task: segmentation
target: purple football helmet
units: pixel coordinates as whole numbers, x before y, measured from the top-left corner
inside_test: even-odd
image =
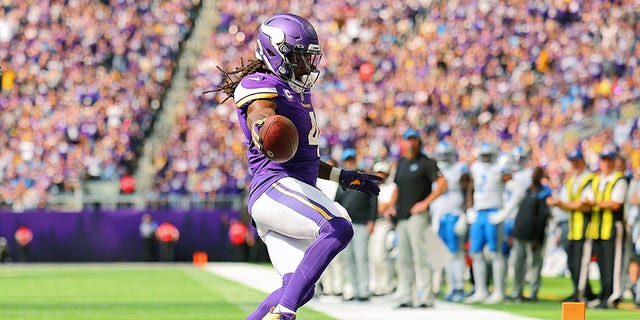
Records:
[[[279,14],[269,18],[260,26],[257,39],[256,57],[264,63],[271,72],[288,82],[293,91],[300,93],[310,89],[319,77],[318,65],[322,55],[317,34],[313,26],[305,19],[299,16],[291,14]]]

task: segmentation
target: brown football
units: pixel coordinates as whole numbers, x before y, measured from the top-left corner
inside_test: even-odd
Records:
[[[263,152],[269,159],[280,163],[288,161],[294,156],[297,150],[299,141],[298,133],[296,128],[292,121],[281,115],[274,115],[266,118],[264,123],[259,132],[263,145]]]

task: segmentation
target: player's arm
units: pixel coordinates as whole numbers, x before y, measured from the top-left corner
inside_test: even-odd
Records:
[[[249,106],[247,110],[247,124],[251,131],[253,144],[260,150],[262,150],[262,137],[259,136],[259,131],[264,122],[264,119],[268,117],[276,114],[277,104],[272,100],[260,99],[252,102]]]
[[[324,179],[326,180],[330,180],[330,175],[333,168],[335,168],[335,167],[323,161],[320,161],[318,173],[318,178]]]
[[[318,172],[318,178],[330,180],[336,182],[344,189],[353,189],[361,192],[370,197],[379,195],[380,190],[377,181],[383,180],[379,176],[363,173],[353,170],[345,170],[334,167],[322,161],[320,161]]]
[[[249,106],[247,110],[247,123],[252,129],[256,121],[261,120],[265,118],[276,114],[277,104],[272,100],[254,100]]]

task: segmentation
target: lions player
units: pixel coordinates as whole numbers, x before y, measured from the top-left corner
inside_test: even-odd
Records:
[[[511,172],[512,178],[505,183],[505,191],[503,196],[504,204],[502,209],[491,217],[492,222],[495,224],[503,223],[503,229],[505,241],[503,247],[503,255],[508,258],[511,249],[506,240],[512,235],[513,223],[515,218],[520,204],[524,198],[526,191],[531,185],[531,180],[533,168],[527,166],[528,158],[528,153],[522,146],[517,146],[511,152],[500,155],[498,162],[505,172]]]
[[[478,159],[472,164],[470,169],[474,187],[473,198],[473,207],[469,210],[467,215],[470,223],[469,235],[470,239],[470,245],[469,252],[473,261],[473,272],[475,283],[475,293],[464,300],[470,303],[484,302],[489,304],[498,303],[504,300],[506,261],[501,251],[502,237],[503,239],[501,224],[494,217],[502,207],[505,184],[512,176],[497,162],[498,150],[496,145],[485,142],[479,146]],[[486,244],[492,264],[494,291],[489,298],[488,296],[486,265],[483,251]]]
[[[466,199],[466,190],[470,183],[469,166],[463,162],[457,162],[457,154],[452,145],[446,142],[442,141],[435,147],[435,157],[441,170],[443,175],[447,181],[448,189],[444,194],[434,200],[431,206],[431,210],[434,221],[433,225],[437,227],[437,232],[452,254],[453,258],[445,268],[445,272],[449,291],[445,299],[448,301],[461,302],[464,297],[464,276],[465,266],[464,253],[461,249],[466,233],[465,227],[461,230],[457,229],[455,225],[466,227],[466,221],[459,221],[460,216],[464,214]]]
[[[257,38],[256,59],[223,75],[224,83],[214,91],[221,91],[234,98],[241,127],[244,133],[248,150],[248,162],[253,178],[249,194],[248,208],[260,236],[266,243],[272,263],[283,280],[282,287],[271,293],[247,319],[256,320],[295,319],[295,311],[313,297],[315,284],[331,260],[347,246],[353,235],[353,229],[347,211],[315,187],[317,178],[328,179],[339,183],[341,187],[358,190],[370,196],[377,196],[379,192],[377,182],[380,177],[348,170],[342,170],[320,161],[318,147],[319,134],[310,91],[319,74],[317,66],[321,57],[321,50],[315,29],[306,19],[292,14],[280,14],[268,18],[259,28]],[[261,152],[262,146],[259,130],[266,118],[277,114],[289,118],[295,125],[299,134],[299,146],[293,158],[285,163],[272,162]]]

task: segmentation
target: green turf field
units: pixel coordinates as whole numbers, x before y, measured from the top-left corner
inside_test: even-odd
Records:
[[[7,320],[98,320],[128,320],[139,319],[170,320],[206,319],[217,320],[244,319],[259,303],[265,297],[264,293],[236,285],[230,282],[187,264],[179,265],[153,265],[100,264],[96,265],[23,265],[0,266],[0,319]],[[298,312],[302,319],[325,320],[334,319],[309,310],[303,309]]]
[[[516,314],[550,320],[561,320],[561,315],[562,305],[561,300],[571,294],[572,288],[571,280],[568,278],[544,278],[540,291],[538,302],[532,303],[523,302],[521,303],[511,302],[495,305],[478,305],[488,309],[500,310]],[[586,320],[625,320],[640,319],[640,309],[638,309],[630,302],[623,302],[618,309],[602,310],[586,309]],[[599,281],[590,281],[595,292],[599,292]],[[525,291],[525,297],[529,293]]]
[[[187,264],[149,264],[23,265],[0,265],[0,320],[38,320],[42,319],[79,320],[107,319],[112,320],[152,319],[156,320],[171,319],[218,319],[222,320],[243,319],[257,306],[265,294],[233,283]],[[558,299],[569,294],[569,279],[545,278],[541,293],[542,302],[534,303],[509,303],[493,306],[482,306],[527,316],[557,320],[561,319],[561,304]],[[587,320],[640,319],[640,313],[628,302],[622,305],[623,310],[587,310]],[[327,320],[334,319],[302,307],[298,318],[308,320]]]

